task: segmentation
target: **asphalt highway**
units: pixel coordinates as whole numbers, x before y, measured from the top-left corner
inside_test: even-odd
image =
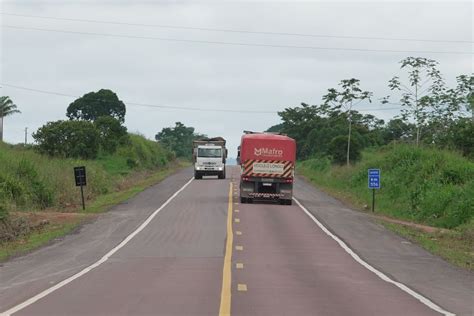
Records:
[[[300,192],[292,206],[284,206],[268,203],[238,204],[238,167],[229,167],[226,180],[211,179],[191,180],[191,170],[184,170],[111,210],[101,218],[84,226],[75,234],[23,257],[15,259],[0,266],[0,311],[5,315],[267,315],[431,315],[472,314],[472,274],[441,266],[455,281],[439,281],[438,273],[429,276],[430,270],[435,271],[442,263],[427,260],[418,271],[398,269],[413,274],[413,284],[391,271],[394,260],[378,260],[362,255],[366,249],[358,251],[359,243],[364,243],[358,232],[340,237],[337,218],[344,222],[347,210],[330,199],[305,192],[310,186],[302,181],[294,188]],[[320,201],[344,211],[325,220],[321,219],[312,209]],[[380,254],[385,248],[400,244],[400,238],[380,229],[384,236],[372,251]],[[411,251],[427,258],[432,258],[416,246]],[[397,256],[396,263],[403,265],[403,257]],[[415,276],[427,275],[425,283]]]

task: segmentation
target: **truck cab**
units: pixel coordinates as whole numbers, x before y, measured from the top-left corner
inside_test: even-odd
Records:
[[[227,150],[225,147],[225,141],[223,142],[220,140],[211,139],[207,140],[194,141],[193,158],[194,156],[194,175],[195,179],[202,179],[203,176],[218,176],[219,179],[225,179],[226,175],[226,165]]]

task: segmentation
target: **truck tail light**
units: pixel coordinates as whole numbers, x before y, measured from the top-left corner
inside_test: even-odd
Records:
[[[242,177],[242,181],[250,181],[250,177],[244,176]]]
[[[286,183],[293,183],[293,178],[288,178],[283,181]]]

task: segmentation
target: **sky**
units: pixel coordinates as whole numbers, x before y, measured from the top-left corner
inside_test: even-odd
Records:
[[[473,2],[435,1],[310,1],[103,1],[63,1],[17,0],[1,1],[0,72],[0,95],[8,95],[23,113],[5,118],[4,139],[10,143],[24,142],[24,130],[28,126],[28,141],[32,141],[31,133],[47,122],[66,118],[66,107],[78,96],[104,88],[113,90],[127,106],[126,125],[129,131],[141,133],[151,140],[162,128],[172,126],[179,121],[209,136],[222,136],[228,140],[229,156],[234,157],[243,130],[262,131],[280,122],[277,112],[301,103],[318,104],[328,88],[336,87],[341,79],[356,78],[361,79],[361,88],[374,92],[373,103],[360,103],[355,109],[388,120],[400,112],[391,105],[381,105],[378,99],[391,93],[387,86],[388,79],[400,73],[399,61],[408,56],[419,56],[437,60],[448,85],[454,85],[456,75],[473,73]],[[191,110],[140,106],[136,104],[201,109]],[[77,20],[90,20],[115,23],[86,22]],[[443,53],[439,52],[463,52],[468,54]],[[54,93],[50,94],[30,90],[38,90]]]

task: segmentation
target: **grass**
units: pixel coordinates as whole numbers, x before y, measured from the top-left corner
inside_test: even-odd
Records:
[[[114,155],[101,155],[95,160],[87,160],[54,158],[42,155],[31,149],[0,143],[0,211],[25,211],[51,208],[66,210],[81,203],[80,196],[74,182],[73,167],[78,166],[85,166],[87,170],[87,185],[85,189],[86,200],[92,200],[102,195],[122,189],[128,182],[132,182],[141,176],[146,176],[147,172],[165,169],[174,158],[172,154],[154,142],[133,133],[130,137],[130,143],[119,148]]]
[[[91,160],[70,159],[46,156],[38,153],[31,146],[11,145],[0,142],[0,259],[30,250],[70,231],[70,225],[75,228],[82,220],[50,223],[39,229],[33,224],[31,215],[38,213],[56,219],[56,214],[86,213],[78,217],[83,219],[92,214],[102,212],[109,207],[127,199],[162,179],[184,164],[175,161],[174,154],[163,148],[156,142],[148,140],[139,135],[130,134],[128,143],[119,147],[114,154],[100,154],[97,159]],[[75,185],[73,171],[74,166],[85,166],[87,171],[87,185],[84,189],[87,210],[82,212],[80,191]]]
[[[390,145],[377,150],[364,151],[362,160],[357,164],[350,166],[339,166],[331,165],[329,160],[325,158],[304,161],[299,164],[298,171],[314,183],[333,193],[343,196],[358,206],[371,205],[372,193],[367,187],[367,168],[381,168],[381,178],[382,188],[376,192],[376,205],[379,212],[389,216],[432,226],[451,229],[468,222],[474,215],[474,163],[458,154],[448,151],[429,148],[421,148],[405,145]]]
[[[376,213],[392,218],[450,230],[450,234],[433,237],[426,233],[415,234],[416,229],[402,227],[396,230],[405,236],[410,236],[428,250],[440,255],[447,260],[462,267],[467,267],[462,262],[472,262],[472,254],[466,254],[465,248],[473,246],[474,236],[474,227],[472,223],[474,216],[474,163],[458,153],[432,148],[415,147],[401,144],[394,144],[380,148],[367,150],[363,153],[361,161],[351,166],[332,165],[328,158],[316,158],[301,162],[297,166],[298,172],[324,191],[362,210],[370,210],[372,193],[367,187],[367,168],[381,168],[381,189],[376,191]],[[390,223],[392,229],[399,226]],[[465,259],[470,255],[471,259]]]
[[[65,223],[52,225],[38,231],[36,231],[24,237],[13,241],[0,244],[0,262],[15,256],[22,255],[47,244],[53,240],[68,234],[87,220],[94,216],[94,214],[104,212],[113,206],[129,199],[151,186],[161,181],[165,178],[179,169],[189,166],[189,163],[183,162],[178,162],[166,169],[151,173],[149,176],[142,179],[132,185],[128,188],[123,190],[102,195],[98,197],[86,206],[86,210],[77,217]]]
[[[457,230],[451,231],[430,233],[416,228],[391,223],[381,222],[386,228],[421,246],[428,251],[459,267],[472,271],[474,271],[474,244],[471,239],[465,237],[466,232]]]
[[[27,253],[33,250],[45,245],[49,243],[53,240],[57,238],[61,237],[69,233],[81,223],[82,223],[82,220],[77,220],[77,221],[69,223],[51,226],[46,229],[34,232],[23,238],[10,242],[2,243],[0,246],[0,262],[7,260],[11,257]]]

